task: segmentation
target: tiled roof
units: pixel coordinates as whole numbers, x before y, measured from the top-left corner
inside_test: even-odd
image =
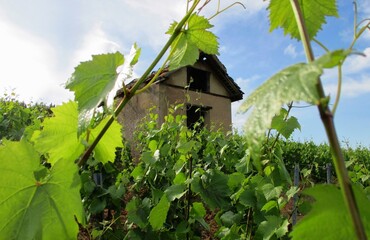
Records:
[[[209,55],[201,52],[198,61],[202,61],[207,63],[218,77],[221,81],[221,83],[229,93],[231,101],[234,102],[242,99],[244,94],[234,80],[228,75],[226,67],[223,65],[216,55]],[[169,71],[166,67],[159,76],[156,82],[157,83],[164,81],[172,74],[178,70]],[[145,82],[149,82],[154,76],[157,72],[152,72],[148,77]],[[127,85],[128,88],[132,87],[137,81],[137,78]],[[123,93],[121,89],[117,93],[116,97],[123,97]]]

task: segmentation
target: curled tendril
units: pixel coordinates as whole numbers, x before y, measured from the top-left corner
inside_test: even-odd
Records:
[[[218,15],[234,6],[239,5],[246,9],[245,5],[242,3],[238,1],[233,3],[222,9],[221,8],[220,6],[221,0],[218,0],[218,3],[216,13],[209,18],[207,19],[210,20]],[[210,0],[205,0],[204,4],[198,9],[198,13],[207,5],[212,1]]]

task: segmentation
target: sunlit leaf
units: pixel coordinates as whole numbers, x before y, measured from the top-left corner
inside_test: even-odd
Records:
[[[168,211],[170,206],[170,202],[168,200],[166,195],[163,195],[160,200],[158,204],[152,209],[149,215],[149,221],[151,225],[154,230],[158,230],[162,228],[163,225],[166,220]]]
[[[252,109],[245,125],[246,138],[253,151],[251,152],[254,156],[258,156],[259,148],[260,144],[264,137],[266,129],[270,128],[273,117],[278,114],[282,105],[295,101],[303,101],[312,104],[318,104],[320,100],[316,86],[319,78],[323,72],[323,68],[331,67],[336,64],[339,64],[350,52],[341,49],[336,51],[327,53],[315,61],[308,64],[300,63],[287,67],[270,78],[251,94],[241,105],[239,112],[245,112]]]
[[[218,54],[218,44],[217,37],[213,33],[207,30],[213,27],[206,18],[203,17],[196,14],[193,14],[189,19],[188,23],[187,28],[182,30],[182,31],[174,42],[171,47],[171,51],[173,51],[173,55],[170,59],[170,70],[176,69],[188,65],[193,65],[199,57],[199,50],[205,53],[210,54]],[[173,34],[177,24],[175,21],[170,27],[166,33]]]
[[[274,116],[272,120],[271,127],[271,128],[276,130],[283,136],[287,139],[291,136],[295,129],[297,129],[301,130],[301,127],[297,119],[293,116],[287,118],[287,110],[283,109],[282,108],[279,114]]]
[[[63,239],[75,239],[78,232],[78,226],[74,218],[75,215],[80,222],[83,222],[83,210],[80,195],[80,180],[77,167],[73,161],[56,161],[50,170],[44,171],[43,177],[37,180],[35,176],[40,170],[40,159],[38,154],[29,143],[22,141],[20,142],[6,142],[5,145],[0,147],[0,158],[3,164],[0,170],[0,216],[2,220],[0,222],[0,236],[4,239],[53,239],[57,236]]]
[[[125,57],[125,59],[124,64],[120,66],[117,68],[118,76],[113,88],[110,91],[107,97],[107,107],[111,108],[113,107],[114,99],[116,95],[118,90],[122,88],[125,83],[125,81],[131,79],[133,75],[133,69],[135,64],[137,63],[141,53],[141,48],[138,47],[136,43],[131,47],[130,53]]]
[[[312,64],[306,64],[300,63],[287,68],[274,75],[248,97],[243,103],[240,108],[240,112],[246,112],[253,106],[253,107],[245,125],[245,131],[247,136],[247,140],[250,146],[255,146],[255,151],[251,152],[255,154],[260,143],[264,137],[266,129],[270,128],[271,121],[275,114],[277,114],[283,104],[293,101],[303,101],[315,104],[320,100],[316,89],[316,85],[318,78],[323,72],[319,66]]]
[[[83,151],[84,147],[78,139],[77,132],[77,128],[78,117],[77,106],[76,102],[72,101],[51,109],[55,115],[54,117],[45,119],[43,123],[43,129],[40,133],[35,139],[35,148],[42,153],[48,153],[49,157],[48,162],[53,164],[60,159],[65,159],[72,162],[78,158]]]
[[[187,40],[187,39],[186,35],[182,34],[180,34],[177,45],[176,44],[176,49],[172,56],[170,66],[170,70],[173,70],[182,67],[182,66],[193,65],[198,58],[199,56],[199,51],[195,44]]]
[[[116,156],[116,147],[123,147],[122,133],[121,129],[122,127],[115,119],[97,145],[94,150],[94,155],[95,159],[103,163],[107,163],[108,161],[113,162]],[[93,142],[109,120],[109,117],[107,117],[101,121],[98,126],[91,130],[89,139],[89,143]]]
[[[92,60],[80,63],[76,68],[72,76],[66,84],[66,88],[74,92],[75,99],[78,103],[79,117],[79,133],[81,133],[88,125],[91,119],[93,111],[101,102],[105,101],[107,96],[111,92],[115,85],[119,75],[117,68],[124,64],[124,57],[121,53],[117,52],[115,53],[111,53],[92,56]]]
[[[309,38],[311,39],[315,37],[318,32],[322,29],[322,25],[326,23],[326,18],[331,16],[338,17],[338,13],[337,9],[336,0],[300,0],[299,2],[304,19],[307,29]],[[280,27],[284,29],[284,34],[289,34],[293,38],[300,39],[300,35],[299,32],[290,0],[271,0],[268,7],[269,11],[270,25],[270,31],[271,31]]]
[[[341,192],[335,185],[316,185],[315,187],[306,189],[303,193],[310,195],[315,199],[312,205],[311,211],[295,226],[290,236],[294,239],[304,240],[313,239],[322,239],[324,233],[325,239],[357,239],[352,222]],[[370,236],[370,203],[365,194],[361,189],[354,187],[355,195],[361,217],[367,236]]]
[[[188,28],[186,32],[188,37],[188,40],[193,43],[203,52],[207,54],[218,54],[218,46],[217,37],[211,32],[207,30],[213,27],[205,17],[194,14],[189,18]]]

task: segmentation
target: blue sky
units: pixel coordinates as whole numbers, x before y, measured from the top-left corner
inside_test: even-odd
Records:
[[[172,21],[180,19],[185,10],[185,0],[160,0],[156,1],[146,0],[67,0],[63,1],[49,0],[0,0],[0,63],[1,69],[0,92],[10,92],[13,88],[22,100],[60,103],[74,97],[63,86],[79,62],[88,60],[92,54],[119,51],[126,55],[135,41],[142,49],[142,54],[135,71],[136,77],[142,73],[165,42],[168,37],[164,34]],[[306,60],[300,43],[283,34],[281,30],[270,32],[267,9],[267,1],[258,0],[244,1],[246,8],[234,7],[211,21],[215,26],[213,30],[220,39],[220,59],[227,68],[228,72],[241,87],[246,96],[276,72],[292,64]],[[370,31],[367,32],[354,48],[359,51],[366,53],[368,57],[352,56],[344,66],[342,98],[335,119],[339,138],[343,141],[349,141],[352,145],[361,144],[370,148]],[[353,6],[351,0],[338,0],[340,18],[330,18],[317,38],[331,49],[347,48],[352,40],[353,32]],[[325,133],[316,107],[294,108],[292,114],[298,118],[303,130],[294,134],[294,140],[313,140],[318,143],[326,141]],[[334,99],[336,86],[336,70],[331,70],[326,72],[322,79],[327,93]],[[233,122],[235,127],[241,128],[247,116],[235,113],[241,102],[233,103]],[[360,19],[370,16],[370,2],[366,0],[358,0]],[[214,0],[204,14],[211,17],[218,2]],[[323,51],[314,43],[314,51],[318,57]],[[223,0],[221,5],[225,6],[231,1]]]

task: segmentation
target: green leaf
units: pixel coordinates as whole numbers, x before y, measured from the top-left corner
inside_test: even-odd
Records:
[[[247,207],[255,207],[256,203],[257,200],[255,195],[255,191],[251,189],[246,189],[240,194],[239,199],[240,203]]]
[[[199,51],[196,45],[188,40],[186,35],[183,33],[181,33],[176,41],[177,41],[176,49],[171,57],[170,62],[170,66],[169,70],[172,70],[180,68],[184,66],[191,65],[195,63],[199,56]]]
[[[242,215],[239,213],[235,213],[231,211],[228,211],[221,215],[220,219],[222,222],[226,227],[230,227],[234,224],[240,224],[240,222],[242,219]]]
[[[295,226],[291,236],[294,239],[304,240],[307,239],[357,239],[356,235],[354,231],[352,222],[345,203],[343,199],[341,191],[333,185],[316,185],[315,187],[305,190],[304,193],[313,197],[315,201],[312,205],[311,211]],[[370,236],[370,202],[363,191],[354,185],[354,191],[359,210],[367,236]]]
[[[91,203],[89,209],[92,214],[94,214],[101,213],[106,207],[107,204],[105,198],[94,198]]]
[[[145,228],[148,223],[147,219],[149,214],[150,206],[150,200],[146,197],[141,203],[139,199],[134,198],[126,205],[126,209],[128,213],[128,220],[133,223],[137,224],[140,228]]]
[[[124,60],[124,64],[118,67],[117,69],[118,75],[116,80],[115,81],[114,86],[106,97],[106,105],[113,110],[114,105],[113,104],[118,90],[122,88],[125,83],[124,83],[126,80],[131,78],[133,74],[133,69],[134,65],[138,62],[141,52],[141,48],[138,47],[136,43],[134,43],[134,44],[131,48],[129,53]]]
[[[194,177],[191,186],[193,193],[199,193],[203,200],[213,209],[217,207],[222,209],[228,207],[230,203],[230,200],[229,196],[231,192],[228,185],[228,176],[221,172],[217,170],[210,170],[201,177]]]
[[[218,54],[218,45],[217,38],[212,32],[205,30],[213,27],[205,17],[194,14],[189,18],[188,28],[186,32],[187,34],[188,40],[193,43],[203,52],[207,54]]]
[[[253,106],[253,107],[245,125],[246,138],[248,143],[252,148],[252,153],[254,154],[258,153],[259,145],[264,138],[266,129],[270,127],[272,119],[279,111],[283,104],[293,101],[303,101],[315,104],[320,100],[317,92],[316,85],[318,78],[323,72],[322,68],[316,64],[306,64],[300,63],[286,68],[273,76],[255,91],[244,101],[239,110],[241,112],[246,112]]]
[[[210,54],[218,54],[218,44],[217,37],[211,32],[206,30],[213,27],[205,17],[194,14],[189,18],[187,29],[182,30],[172,45],[170,50],[174,52],[173,53],[170,59],[170,70],[176,69],[188,65],[193,65],[199,57],[199,50],[205,53]],[[172,24],[167,32],[169,34],[173,34],[177,24],[176,22]]]
[[[288,118],[286,118],[288,113],[283,107],[280,112],[280,114],[274,116],[271,123],[271,128],[276,130],[287,139],[291,136],[295,129],[297,129],[301,130],[301,127],[297,119],[298,118],[296,118],[292,116]]]
[[[174,201],[175,199],[179,199],[187,192],[186,189],[186,185],[184,184],[175,184],[173,185],[172,185],[165,190],[165,193],[167,197],[170,202]]]
[[[192,140],[191,141],[185,142],[179,142],[179,143],[176,148],[177,148],[178,152],[182,154],[187,154],[192,150],[195,145],[196,142]]]
[[[162,228],[163,225],[166,220],[168,211],[170,206],[170,203],[167,198],[164,194],[161,198],[161,199],[157,205],[152,209],[149,215],[149,221],[151,225],[154,230],[158,230]]]
[[[331,16],[338,17],[338,13],[336,4],[336,0],[300,0],[300,5],[305,23],[307,28],[309,39],[311,39],[315,37],[318,31],[322,29],[322,25],[326,23],[326,17]],[[284,29],[284,34],[290,34],[291,37],[299,40],[300,36],[295,17],[291,4],[291,0],[271,0],[268,8],[270,12],[269,16],[270,20],[270,32],[280,27]]]
[[[95,156],[94,154],[95,159],[103,163],[107,163],[109,161],[114,162],[116,155],[116,147],[123,147],[122,131],[121,130],[122,126],[115,119],[102,138],[100,140],[94,150]],[[104,118],[98,125],[98,126],[91,130],[89,140],[90,145],[93,142],[109,120],[109,117]]]
[[[121,53],[117,52],[115,53],[111,53],[92,56],[92,60],[80,63],[76,68],[72,76],[66,84],[66,88],[74,92],[75,99],[78,103],[79,117],[79,133],[88,126],[92,117],[93,110],[103,101],[105,101],[108,95],[114,88],[119,75],[117,68],[124,64],[124,57]]]
[[[192,212],[194,218],[204,218],[204,217],[206,214],[206,210],[201,202],[194,202],[192,205],[191,213]]]
[[[40,170],[40,159],[38,154],[29,143],[22,141],[20,142],[8,142],[2,143],[6,146],[0,146],[0,158],[3,164],[0,170],[0,216],[2,220],[0,223],[0,234],[3,239],[52,239],[56,236],[65,239],[75,239],[78,232],[78,226],[74,219],[74,215],[81,223],[83,220],[83,210],[80,195],[80,180],[77,167],[72,161],[56,161],[50,170],[48,170],[48,175],[39,181],[34,178],[34,171]]]
[[[270,211],[270,210],[275,208],[277,209],[279,208],[278,204],[276,200],[271,200],[269,201],[264,205],[263,206],[261,209],[261,211],[265,211],[266,213]]]
[[[279,238],[283,236],[288,232],[288,227],[289,223],[285,218],[285,220],[280,217],[276,216],[266,216],[266,221],[263,221],[259,226],[257,230],[256,235],[262,239],[269,239],[275,235]],[[313,239],[315,238],[310,238]]]
[[[261,189],[267,201],[268,201],[275,198],[279,198],[283,189],[283,187],[281,186],[276,186],[276,188],[273,184],[269,183],[268,184],[264,184]]]
[[[136,182],[140,181],[144,176],[145,175],[144,168],[143,164],[141,163],[139,163],[134,169],[131,173],[130,175],[133,177]]]
[[[317,64],[323,68],[332,68],[337,66],[344,61],[346,57],[352,53],[350,50],[346,50],[340,49],[325,54],[319,58],[315,61],[316,63]]]
[[[191,211],[190,212],[190,216],[201,224],[205,229],[210,230],[209,225],[205,222],[204,217],[206,214],[206,210],[201,202],[194,202],[192,205]]]
[[[72,162],[78,158],[82,154],[84,147],[80,142],[77,135],[77,127],[78,117],[77,106],[76,102],[72,101],[51,109],[55,115],[54,117],[45,119],[43,123],[43,129],[40,133],[35,140],[35,148],[42,153],[48,153],[49,157],[48,162],[53,164],[60,159],[65,159]]]

